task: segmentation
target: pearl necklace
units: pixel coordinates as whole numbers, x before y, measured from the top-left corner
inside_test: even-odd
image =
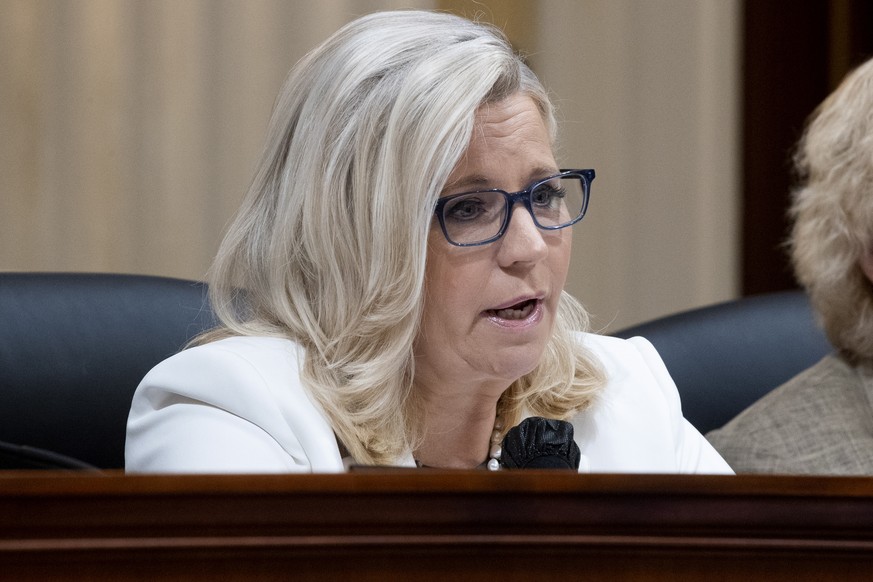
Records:
[[[492,471],[496,471],[500,470],[501,466],[500,460],[502,455],[502,436],[503,422],[499,415],[495,420],[490,442],[489,454],[489,458],[486,463],[487,470]]]
[[[489,456],[487,460],[479,466],[485,468],[490,471],[497,471],[501,469],[501,464],[500,460],[502,453],[502,436],[503,422],[499,415],[495,420],[489,443]],[[420,468],[432,468],[422,464],[419,460],[415,459],[416,466]]]

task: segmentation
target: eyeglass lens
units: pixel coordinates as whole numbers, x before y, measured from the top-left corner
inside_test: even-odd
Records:
[[[443,221],[446,233],[451,240],[458,244],[472,244],[490,239],[498,235],[506,219],[509,205],[507,196],[499,191],[485,191],[472,193],[454,198],[447,202],[443,208]],[[530,192],[530,204],[537,227],[556,228],[570,224],[582,214],[585,204],[585,186],[581,177],[575,175],[552,178],[534,185]]]

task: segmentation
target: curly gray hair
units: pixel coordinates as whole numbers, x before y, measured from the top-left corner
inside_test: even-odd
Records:
[[[873,362],[873,284],[862,266],[873,258],[873,58],[850,73],[841,84],[812,114],[795,155],[795,164],[801,185],[793,193],[793,202],[790,212],[794,222],[789,244],[796,276],[809,294],[813,306],[832,344],[851,362]]]

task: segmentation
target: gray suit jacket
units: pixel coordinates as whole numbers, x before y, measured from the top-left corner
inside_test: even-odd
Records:
[[[723,427],[706,434],[707,438],[737,473],[827,474],[834,475],[873,475],[873,374],[863,369],[853,367],[835,355],[830,355],[762,398]]]

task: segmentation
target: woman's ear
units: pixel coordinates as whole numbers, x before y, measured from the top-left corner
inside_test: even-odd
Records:
[[[868,247],[867,251],[859,258],[859,263],[862,270],[868,279],[873,283],[873,248]]]

